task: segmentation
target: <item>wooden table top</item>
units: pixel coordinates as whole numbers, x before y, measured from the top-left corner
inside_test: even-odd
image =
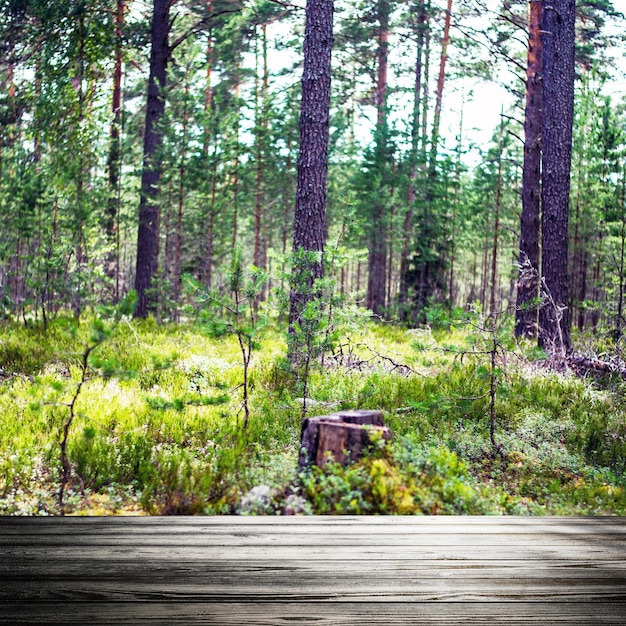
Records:
[[[0,624],[176,624],[255,625],[314,624],[320,626],[434,624],[613,624],[626,625],[626,518],[522,517],[227,517],[0,518]]]

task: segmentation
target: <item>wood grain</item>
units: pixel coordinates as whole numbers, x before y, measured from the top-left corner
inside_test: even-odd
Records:
[[[323,626],[353,624],[626,624],[626,518],[420,517],[226,517],[138,518],[0,518],[0,624],[245,624],[249,625],[314,624]]]

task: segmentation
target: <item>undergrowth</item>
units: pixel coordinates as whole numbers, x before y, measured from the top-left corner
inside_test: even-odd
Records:
[[[605,386],[542,367],[541,356],[532,346],[505,345],[495,371],[481,348],[488,339],[475,329],[458,323],[442,329],[406,330],[393,325],[371,324],[343,337],[335,352],[309,374],[307,407],[311,415],[349,408],[382,409],[395,440],[345,469],[333,463],[300,473],[297,464],[302,406],[301,391],[285,360],[285,337],[270,327],[250,363],[248,380],[249,422],[244,432],[241,354],[235,337],[209,338],[188,325],[158,325],[151,320],[140,322],[123,321],[99,348],[98,363],[117,362],[115,374],[94,376],[85,384],[78,399],[66,452],[72,465],[64,503],[67,514],[566,514],[626,514],[626,409],[623,384],[616,380]],[[66,333],[68,320],[56,320],[45,333],[40,329],[6,325],[0,339],[0,515],[58,515],[60,396],[80,378],[80,349],[89,333],[90,320]],[[490,438],[490,384],[494,382],[495,451]]]

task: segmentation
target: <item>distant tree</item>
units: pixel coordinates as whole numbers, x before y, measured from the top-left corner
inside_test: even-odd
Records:
[[[389,24],[392,6],[389,0],[377,0],[374,10],[376,24],[378,45],[377,56],[377,69],[374,102],[377,114],[374,142],[373,162],[369,168],[368,177],[375,187],[370,194],[371,212],[369,251],[369,274],[367,294],[367,307],[378,315],[382,314],[386,306],[387,266],[387,242],[389,222],[384,198],[390,194],[382,189],[389,186],[390,161],[388,109],[387,96],[388,86]]]
[[[423,165],[426,171],[423,193],[415,217],[415,238],[414,253],[407,270],[407,283],[413,287],[413,301],[414,317],[418,317],[430,298],[440,298],[446,291],[446,269],[448,249],[450,243],[446,213],[448,208],[440,204],[447,182],[442,179],[438,170],[439,161],[440,131],[441,115],[447,72],[453,0],[447,0],[444,18],[432,124],[430,130],[430,144],[427,157],[424,143]],[[424,92],[422,122],[423,134],[427,132],[426,115],[428,108],[428,97]],[[429,46],[426,46],[426,62],[429,63]],[[429,81],[426,74],[423,81],[426,87]],[[430,43],[427,36],[426,44]]]
[[[521,216],[519,261],[520,271],[517,288],[516,317],[515,336],[537,337],[537,310],[536,301],[539,295],[539,285],[540,257],[539,234],[541,188],[541,65],[542,61],[541,44],[541,20],[542,4],[541,0],[532,0],[529,4],[529,22],[525,103],[523,180],[522,181],[522,212]]]
[[[400,265],[400,280],[398,298],[401,316],[405,318],[408,295],[407,275],[409,259],[409,247],[411,243],[415,208],[417,200],[417,189],[418,165],[423,165],[423,159],[420,149],[420,141],[425,135],[423,128],[425,124],[421,112],[424,105],[422,95],[424,79],[424,57],[425,37],[428,26],[428,14],[425,0],[418,0],[412,4],[410,25],[416,39],[416,55],[414,69],[414,77],[413,108],[411,123],[411,146],[408,159],[408,183],[407,204],[403,227],[403,241]]]
[[[121,141],[122,119],[123,42],[123,34],[126,9],[126,0],[116,0],[116,6],[114,22],[114,63],[112,101],[111,110],[112,115],[110,131],[110,144],[107,162],[109,193],[106,215],[104,225],[109,245],[112,249],[107,258],[105,270],[108,276],[113,282],[113,299],[116,303],[120,296],[120,251],[119,228],[121,189]]]

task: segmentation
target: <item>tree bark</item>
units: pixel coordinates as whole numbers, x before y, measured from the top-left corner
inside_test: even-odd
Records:
[[[418,0],[417,11],[417,45],[414,75],[415,80],[413,114],[412,119],[412,136],[411,150],[409,158],[408,204],[405,214],[402,255],[401,254],[399,297],[398,298],[401,309],[400,313],[402,317],[406,317],[406,311],[402,311],[402,306],[407,304],[408,296],[407,274],[409,263],[409,245],[413,223],[413,216],[416,200],[416,186],[419,150],[419,144],[421,129],[421,106],[423,63],[422,57],[423,55],[426,18],[425,0]]]
[[[388,155],[388,125],[386,104],[388,83],[387,77],[388,71],[389,25],[390,6],[388,0],[377,0],[377,12],[379,27],[378,40],[378,60],[377,81],[375,91],[375,104],[377,111],[377,122],[375,140],[375,168],[381,176],[381,184],[385,184],[385,177]],[[376,315],[380,315],[384,312],[386,300],[387,266],[387,231],[388,221],[385,212],[384,194],[375,194],[373,209],[368,262],[369,274],[366,306]]]
[[[574,92],[575,0],[555,0],[549,3],[544,0],[542,11],[542,245],[542,270],[545,286],[545,301],[539,313],[539,344],[543,346],[557,349],[563,354],[570,350],[570,315],[567,307],[568,301],[568,223]]]
[[[519,264],[520,270],[517,287],[515,336],[537,337],[537,306],[532,303],[539,297],[540,255],[539,245],[541,186],[541,65],[542,61],[541,34],[541,0],[531,0],[530,5],[527,60],[524,157],[522,179],[522,204]]]
[[[153,16],[151,32],[151,48],[144,136],[142,177],[141,184],[137,246],[135,287],[137,294],[137,306],[134,317],[146,318],[153,305],[153,299],[150,293],[153,278],[158,268],[159,234],[159,215],[158,194],[161,175],[161,168],[157,153],[162,145],[163,133],[159,126],[165,107],[164,91],[167,79],[167,65],[170,51],[169,46],[170,12],[172,0],[153,0]]]
[[[299,466],[305,468],[314,465],[321,466],[330,460],[345,466],[349,463],[357,461],[371,447],[372,441],[371,435],[375,433],[387,442],[392,437],[390,429],[384,425],[382,412],[374,410],[350,410],[328,415],[309,418],[304,419],[302,424]]]
[[[258,48],[256,54],[255,91],[255,159],[256,163],[255,174],[255,201],[254,224],[254,247],[253,262],[256,267],[265,269],[266,263],[266,242],[263,236],[264,206],[265,199],[264,195],[264,161],[266,154],[266,143],[268,131],[267,106],[267,100],[269,76],[267,53],[267,24],[261,24],[261,42],[262,78],[259,77],[259,53]]]
[[[304,263],[294,263],[290,296],[290,327],[299,322],[304,307],[311,298],[313,282],[323,275],[322,257],[324,249],[326,228],[325,222],[328,161],[329,123],[331,75],[331,55],[333,40],[333,0],[307,0],[300,124],[300,146],[297,167],[297,183],[294,227],[293,250],[296,256],[304,251],[318,252],[317,260]]]
[[[120,293],[119,221],[121,182],[121,148],[120,139],[122,124],[122,84],[123,62],[123,33],[126,4],[126,0],[116,0],[116,7],[114,33],[114,53],[115,57],[113,77],[112,116],[110,131],[110,145],[108,159],[108,184],[109,190],[105,226],[108,243],[112,248],[106,259],[105,268],[106,275],[114,282],[114,288],[113,299],[116,303],[119,299]]]
[[[452,4],[452,0],[447,0],[447,6],[445,19],[439,70],[437,82],[436,100],[434,113],[429,163],[429,178],[433,180],[435,175],[439,135],[439,131],[445,79],[445,70],[447,59],[447,50],[450,38],[450,31]],[[432,201],[432,184],[429,188],[429,196]]]
[[[179,321],[179,310],[181,287],[182,259],[183,229],[183,222],[186,188],[186,168],[189,121],[190,76],[191,68],[187,65],[185,75],[184,98],[182,116],[182,131],[178,173],[177,208],[176,231],[173,270],[171,280],[172,298],[174,305],[174,320]]]

